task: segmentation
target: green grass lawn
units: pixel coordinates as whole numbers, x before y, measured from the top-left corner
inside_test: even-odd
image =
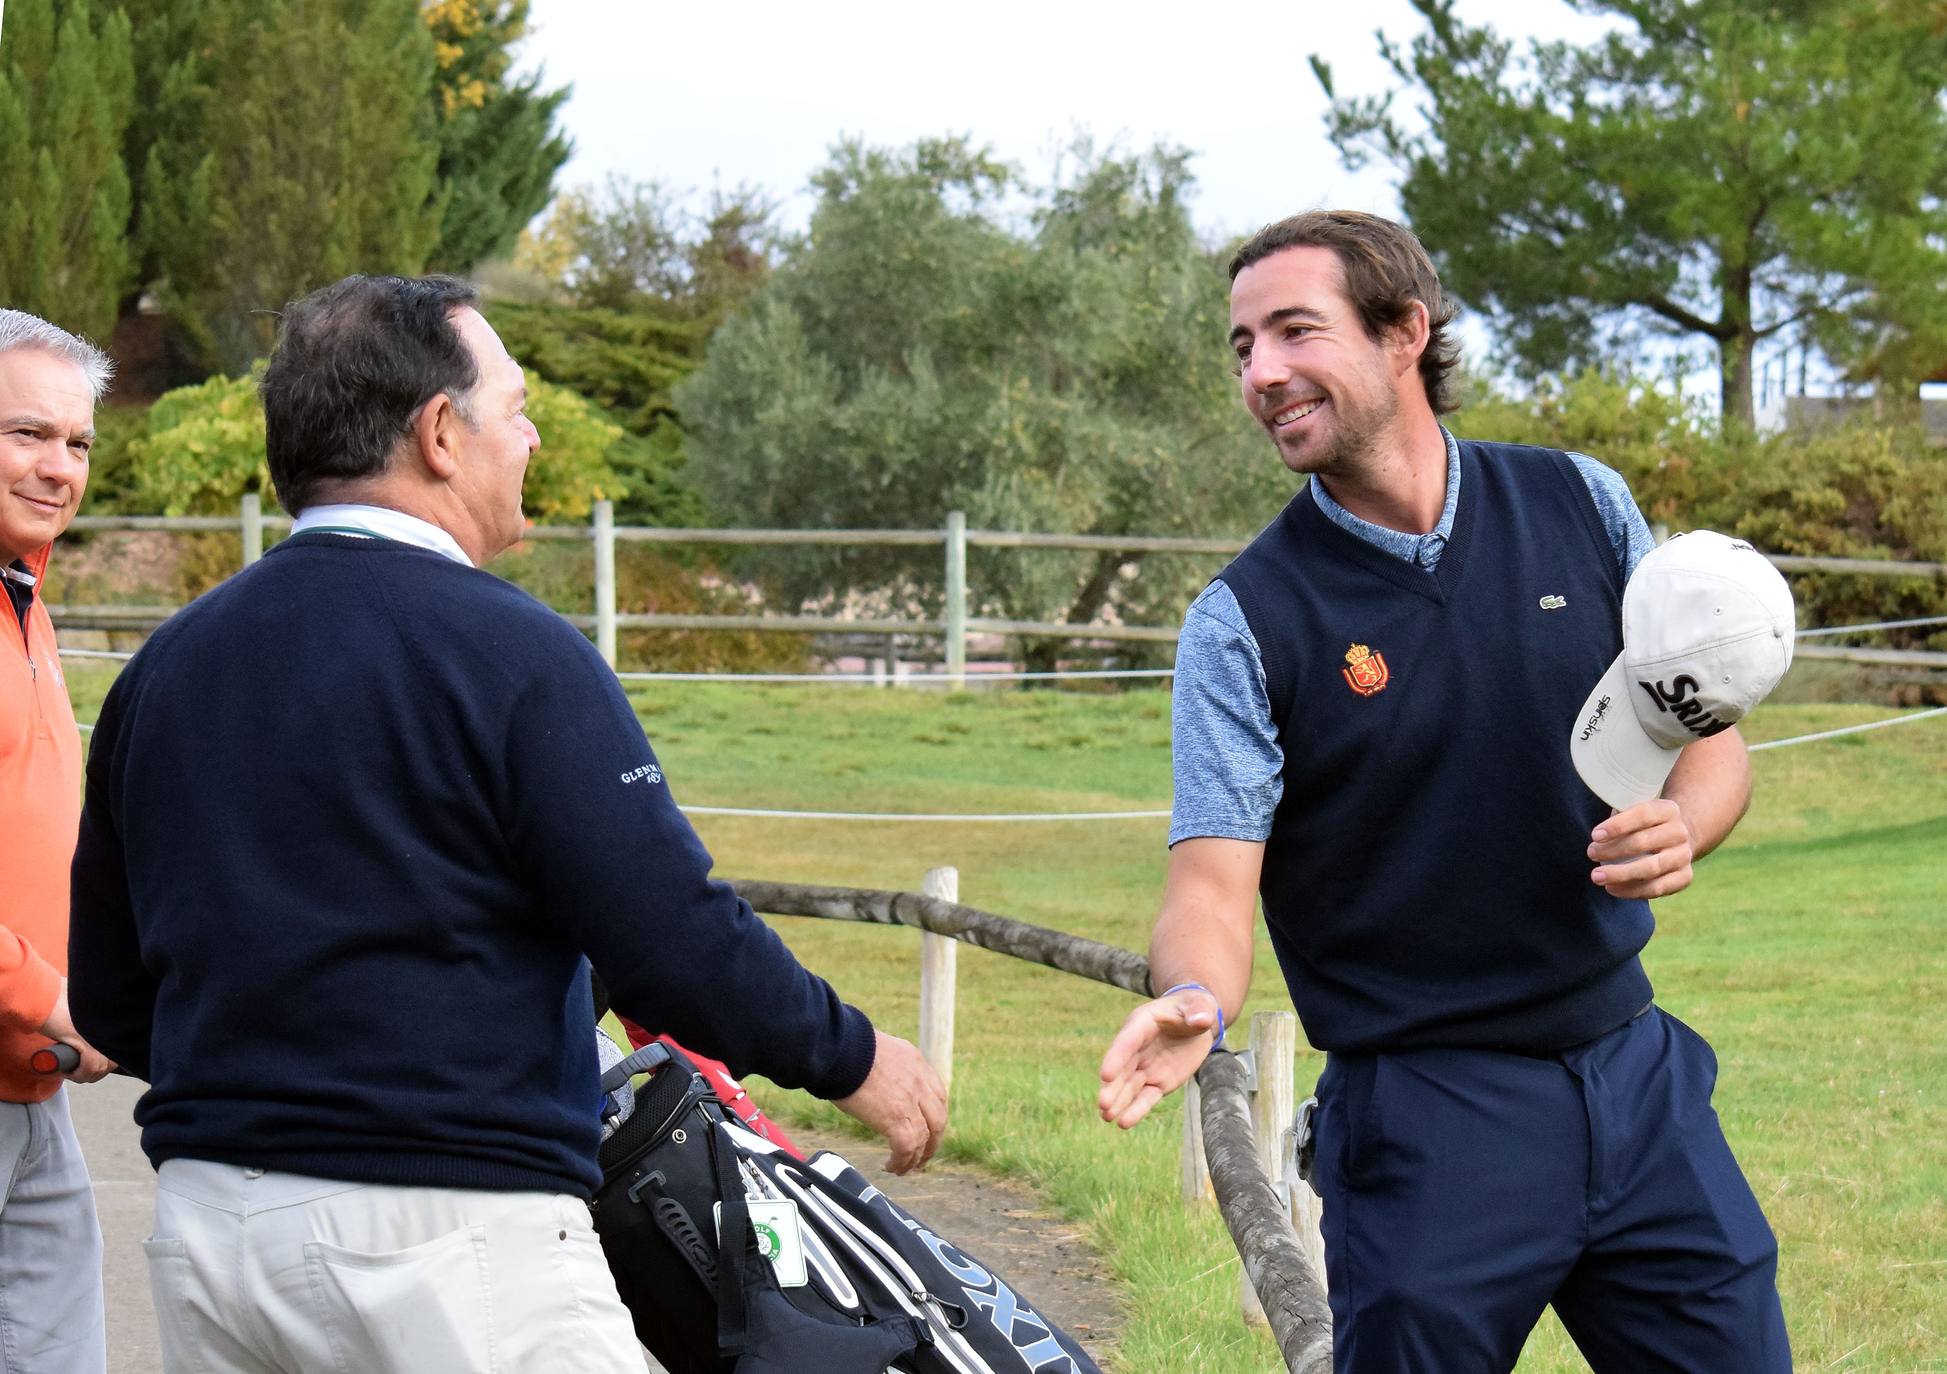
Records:
[[[1754,756],[1758,790],[1750,816],[1686,894],[1659,904],[1659,933],[1645,956],[1662,1003],[1713,1040],[1722,1062],[1717,1109],[1782,1242],[1781,1280],[1799,1369],[1854,1373],[1947,1369],[1947,765],[1947,717]],[[1166,807],[1169,793],[1167,693],[939,692],[830,687],[650,684],[630,692],[682,803],[842,811],[1069,811]],[[1133,1000],[1126,994],[969,947],[960,953],[956,1068],[948,1156],[1034,1179],[1056,1205],[1087,1225],[1128,1299],[1118,1363],[1122,1370],[1252,1374],[1280,1367],[1269,1338],[1243,1329],[1236,1302],[1238,1263],[1214,1208],[1186,1208],[1175,1195],[1180,1113],[1174,1098],[1131,1134],[1105,1127],[1093,1113],[1096,1062]],[[916,890],[927,867],[958,866],[963,902],[1132,948],[1144,949],[1165,865],[1165,821],[942,825],[699,817],[697,826],[728,876]],[[804,960],[896,1034],[916,1033],[918,937],[913,931],[785,919],[776,924]],[[1885,707],[1792,705],[1762,709],[1745,731],[1756,742],[1885,716]],[[1552,1319],[1537,1332],[1520,1367],[1525,1374],[1586,1369]],[[1289,1008],[1267,948],[1261,946],[1252,1009]],[[767,1106],[789,1119],[833,1121],[824,1105],[764,1087]],[[108,672],[71,662],[78,715],[90,719]],[[1298,1066],[1305,1089],[1320,1065],[1309,1055]]]

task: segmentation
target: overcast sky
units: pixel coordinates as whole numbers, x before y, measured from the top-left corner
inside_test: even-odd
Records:
[[[1192,211],[1206,239],[1220,242],[1302,209],[1331,206],[1398,214],[1394,171],[1383,162],[1347,172],[1324,132],[1326,100],[1306,60],[1314,52],[1330,61],[1340,95],[1379,92],[1393,85],[1374,36],[1379,29],[1404,45],[1425,27],[1406,0],[1307,0],[1260,6],[1085,0],[993,0],[978,7],[844,0],[808,4],[758,0],[733,5],[646,3],[636,0],[533,0],[523,65],[544,69],[548,86],[574,86],[561,118],[577,149],[556,184],[564,188],[620,175],[693,191],[751,183],[778,200],[786,227],[802,228],[813,204],[806,181],[841,136],[896,147],[930,135],[967,134],[1036,179],[1045,179],[1056,151],[1080,130],[1133,151],[1163,141],[1189,148],[1199,188]],[[1590,41],[1608,27],[1556,0],[1460,0],[1459,15],[1513,37]],[[1462,314],[1462,340],[1469,359],[1480,361],[1489,340],[1474,316]],[[1706,367],[1690,374],[1685,390],[1714,396],[1716,375]]]
[[[1036,177],[1046,174],[1053,151],[1079,129],[1136,150],[1162,139],[1195,151],[1198,225],[1213,239],[1249,231],[1296,210],[1329,205],[1392,213],[1398,208],[1389,168],[1344,171],[1323,130],[1324,97],[1305,60],[1315,51],[1333,63],[1340,93],[1380,90],[1388,79],[1373,34],[1377,27],[1404,41],[1423,27],[1405,0],[1305,0],[1270,6],[994,0],[978,6],[827,0],[822,3],[636,3],[631,0],[534,0],[525,63],[544,67],[550,85],[574,85],[562,119],[577,149],[558,184],[597,182],[613,172],[689,189],[752,182],[782,199],[786,223],[801,226],[811,205],[804,183],[841,135],[894,146],[938,134],[968,134]],[[1461,14],[1521,35],[1586,37],[1600,28],[1558,0],[1463,1]]]

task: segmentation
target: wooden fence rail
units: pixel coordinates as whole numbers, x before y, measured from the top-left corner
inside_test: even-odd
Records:
[[[752,907],[761,913],[908,926],[1117,987],[1144,997],[1151,996],[1147,958],[1134,952],[919,893],[871,890],[733,879],[731,884]]]
[[[974,634],[1119,643],[1175,643],[1176,627],[985,618],[968,614],[979,600],[967,586],[966,555],[969,547],[1230,556],[1245,547],[1242,539],[1133,535],[1066,534],[968,529],[963,512],[951,512],[941,530],[806,530],[698,529],[616,526],[611,502],[597,502],[589,525],[530,526],[526,538],[592,542],[593,612],[564,617],[593,635],[605,658],[614,665],[617,629],[724,630],[810,634],[853,634],[940,639],[947,677],[956,683],[964,680],[967,636]],[[614,551],[617,542],[735,546],[934,547],[944,552],[945,611],[942,619],[833,617],[797,615],[620,613],[617,604]],[[257,494],[245,495],[237,517],[82,516],[71,523],[77,531],[233,531],[241,534],[245,566],[261,555],[265,529],[289,529],[289,518],[264,515]],[[1772,562],[1787,573],[1840,573],[1877,577],[1914,577],[1947,581],[1947,563],[1773,556]],[[79,629],[144,630],[161,623],[175,606],[50,606],[57,621]],[[1834,646],[1805,646],[1802,656],[1892,666],[1947,668],[1947,654]]]
[[[1243,1265],[1246,1318],[1267,1323],[1289,1370],[1297,1374],[1322,1374],[1330,1368],[1331,1327],[1324,1287],[1309,1247],[1292,1226],[1292,1199],[1282,1193],[1284,1171],[1277,1162],[1291,1142],[1281,1124],[1291,1116],[1295,1017],[1285,1011],[1253,1017],[1252,1055],[1211,1054],[1185,1095],[1186,1138],[1192,1135],[1209,1161],[1209,1181]],[[929,870],[925,894],[732,879],[734,889],[760,913],[915,927],[931,937],[964,942],[1146,996],[1152,995],[1147,959],[1123,949],[963,905],[946,895],[958,892],[957,870]],[[952,1031],[952,963],[930,948],[922,953],[921,1041],[935,1067],[950,1082]]]

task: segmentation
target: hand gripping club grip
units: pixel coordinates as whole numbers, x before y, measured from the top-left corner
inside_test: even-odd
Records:
[[[57,1042],[36,1050],[30,1056],[30,1067],[38,1074],[54,1074],[70,1072],[80,1063],[80,1052],[71,1044]]]

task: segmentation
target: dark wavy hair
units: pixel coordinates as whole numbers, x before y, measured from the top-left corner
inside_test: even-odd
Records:
[[[451,318],[453,310],[477,303],[478,291],[470,284],[447,275],[418,278],[354,275],[293,302],[283,314],[279,340],[260,383],[269,470],[281,505],[294,516],[335,486],[382,475],[421,407],[439,393],[447,393],[464,419],[479,375],[474,359]]]
[[[1456,374],[1460,349],[1449,328],[1458,310],[1444,298],[1438,276],[1422,244],[1408,228],[1389,219],[1354,211],[1328,210],[1302,213],[1268,225],[1240,246],[1229,262],[1228,273],[1233,283],[1241,271],[1282,250],[1299,247],[1329,248],[1340,260],[1346,293],[1369,338],[1379,342],[1388,331],[1405,324],[1415,300],[1425,305],[1429,319],[1429,339],[1418,365],[1427,400],[1435,414],[1449,413],[1458,407]]]

